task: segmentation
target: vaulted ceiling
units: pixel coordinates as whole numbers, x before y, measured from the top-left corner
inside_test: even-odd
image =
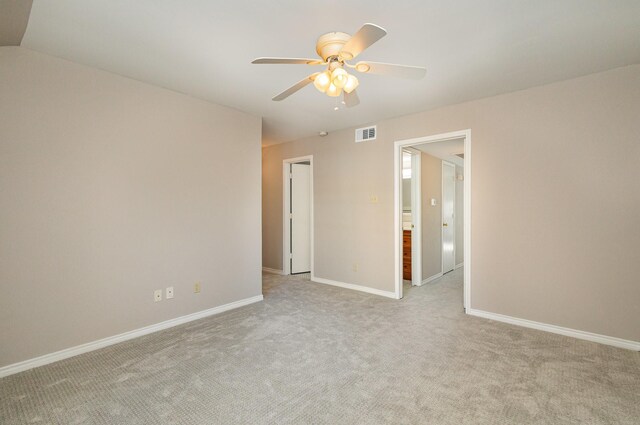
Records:
[[[330,131],[441,106],[517,90],[640,62],[640,2],[636,0],[549,0],[527,1],[499,0],[353,0],[347,1],[269,0],[189,0],[179,1],[135,0],[79,0],[53,1],[35,0],[22,46],[164,87],[263,117],[263,144],[271,144],[313,135],[322,130]],[[360,76],[360,106],[334,111],[335,101],[309,86],[282,102],[272,102],[273,96],[319,68],[303,65],[251,65],[251,59],[261,56],[314,57],[317,36],[330,31],[353,33],[366,21],[387,28],[388,34],[359,57],[366,60],[427,66],[427,77],[419,81],[405,80],[369,75]]]
[[[20,45],[27,25],[32,4],[32,0],[0,0],[0,46],[16,46]]]

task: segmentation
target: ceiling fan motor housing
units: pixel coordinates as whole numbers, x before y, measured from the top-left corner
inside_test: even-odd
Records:
[[[344,45],[348,42],[351,37],[350,35],[342,32],[330,32],[319,37],[316,46],[316,51],[320,57],[322,57],[325,62],[332,57],[337,57]]]

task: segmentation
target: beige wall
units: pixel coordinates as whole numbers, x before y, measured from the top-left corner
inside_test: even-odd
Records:
[[[18,47],[2,47],[0,55],[0,366],[12,363],[261,294],[260,210],[260,119],[244,113]],[[153,303],[153,290],[173,285],[176,298]],[[195,281],[202,281],[202,293],[194,294],[192,288]]]
[[[464,262],[464,181],[458,179],[458,175],[464,175],[464,168],[456,165],[455,170],[456,175],[455,192],[456,193],[455,200],[455,218],[456,222],[455,233],[455,262],[456,266]]]
[[[402,180],[403,190],[403,211],[406,212],[411,212],[411,199],[412,195],[411,186],[411,180],[413,179],[407,178],[409,179],[404,179]]]
[[[315,249],[315,276],[390,290],[386,285],[388,277],[378,275],[380,265],[393,261],[393,246],[390,252],[384,250],[370,251],[363,246],[380,246],[394,237],[391,223],[387,226],[378,224],[384,223],[388,206],[394,194],[380,189],[388,185],[392,190],[393,174],[387,170],[378,170],[375,166],[386,151],[387,146],[382,143],[346,143],[347,132],[353,142],[354,132],[349,130],[333,134],[326,137],[276,145],[263,150],[263,198],[263,236],[266,240],[264,245],[263,266],[282,270],[282,160],[311,153],[314,157]],[[379,195],[377,203],[370,203],[370,195]],[[357,264],[358,272],[352,269]]]
[[[638,275],[640,230],[640,190],[636,190],[640,181],[640,66],[636,65],[558,83],[378,122],[378,140],[355,144],[353,129],[334,132],[325,138],[315,137],[263,149],[264,266],[281,268],[281,159],[306,154],[314,154],[315,210],[315,254],[317,276],[389,291],[394,291],[393,141],[471,128],[472,132],[472,285],[471,304],[473,308],[576,329],[640,341],[640,288]],[[378,194],[378,204],[369,203],[369,194]],[[361,101],[374,102],[362,88]],[[360,262],[359,272],[352,272],[351,263]]]
[[[422,152],[421,153],[421,165],[422,231],[422,279],[423,281],[442,272],[442,160]],[[436,199],[436,205],[432,207],[431,202],[431,198]]]

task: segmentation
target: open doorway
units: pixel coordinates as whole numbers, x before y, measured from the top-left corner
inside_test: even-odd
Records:
[[[403,157],[402,182],[402,263],[403,285],[420,286],[422,281],[422,262],[416,260],[420,257],[421,231],[421,220],[417,219],[421,214],[422,207],[420,202],[421,182],[420,176],[421,158],[420,151],[411,147],[402,150]]]
[[[438,279],[444,275],[464,266],[460,272],[464,281],[464,294],[462,302],[465,308],[470,307],[470,217],[471,181],[470,176],[471,158],[470,153],[471,135],[469,130],[395,142],[395,207],[396,287],[396,298],[402,298],[404,285],[420,286]],[[410,262],[413,275],[407,280],[407,257]],[[410,240],[410,250],[406,249]]]
[[[283,165],[283,274],[288,275],[313,276],[313,156],[305,156],[296,158],[284,159]]]

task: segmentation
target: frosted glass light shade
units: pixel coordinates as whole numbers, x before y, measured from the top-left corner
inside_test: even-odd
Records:
[[[347,78],[346,84],[345,84],[343,88],[346,93],[350,93],[358,87],[359,83],[358,79],[354,76],[349,74]]]
[[[336,87],[332,82],[332,85],[331,83],[326,91],[326,94],[331,97],[336,97],[340,95],[342,90],[343,89]]]
[[[314,86],[321,92],[326,92],[329,87],[331,83],[331,75],[328,70],[323,72],[319,74],[318,74],[314,80]]]
[[[331,75],[331,80],[332,84],[336,86],[337,88],[341,88],[344,87],[347,82],[348,75],[346,71],[342,68],[337,68],[335,69],[334,69]]]

